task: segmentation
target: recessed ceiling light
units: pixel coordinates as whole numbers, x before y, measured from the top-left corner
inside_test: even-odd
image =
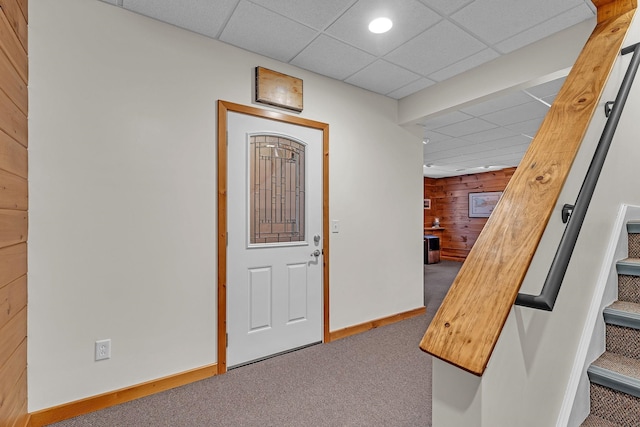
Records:
[[[392,28],[393,22],[388,18],[384,17],[380,17],[371,21],[368,27],[370,31],[376,34],[380,34],[388,31]]]

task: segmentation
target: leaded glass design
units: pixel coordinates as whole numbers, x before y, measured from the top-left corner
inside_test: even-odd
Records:
[[[299,242],[305,241],[305,145],[299,142],[282,136],[268,135],[254,135],[250,137],[249,162],[249,244],[265,244]]]

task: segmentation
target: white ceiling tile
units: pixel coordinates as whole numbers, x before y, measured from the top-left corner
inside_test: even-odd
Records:
[[[239,0],[221,0],[214,2],[207,0],[182,0],[178,2],[170,0],[123,0],[123,6],[127,9],[146,16],[211,37],[217,37],[221,30],[224,24],[231,14]]]
[[[472,118],[472,116],[463,113],[458,111],[453,111],[453,112],[427,119],[422,122],[422,125],[428,130],[434,130],[444,126],[447,126],[451,124],[464,121]]]
[[[549,108],[537,101],[532,101],[525,104],[522,104],[506,110],[502,110],[482,116],[483,119],[501,126],[506,126],[522,122],[536,118],[544,117],[545,116]]]
[[[318,33],[310,28],[245,0],[241,0],[219,38],[226,43],[282,61],[287,62],[297,54],[316,37]]]
[[[385,56],[390,61],[424,76],[448,66],[485,49],[485,45],[448,21],[442,21]]]
[[[378,93],[385,94],[392,92],[420,78],[421,77],[409,71],[382,60],[378,60],[345,80],[346,82]]]
[[[429,143],[439,142],[444,141],[451,139],[451,137],[447,135],[441,134],[437,132],[432,131],[429,131],[425,132],[426,136],[425,137],[429,139]]]
[[[422,78],[405,86],[388,94],[389,97],[396,99],[400,99],[432,85],[436,82],[425,78]]]
[[[415,36],[441,19],[439,15],[416,0],[404,0],[400,2],[391,2],[387,0],[358,0],[358,2],[333,23],[326,31],[326,33],[347,43],[357,47],[377,56],[383,55]],[[386,16],[394,22],[392,29],[388,32],[383,34],[373,34],[367,29],[370,21],[381,16]]]
[[[496,125],[487,121],[477,118],[472,118],[472,119],[454,124],[444,127],[438,129],[438,132],[454,137],[460,137],[474,133],[483,131],[497,127]]]
[[[519,105],[527,103],[532,101],[531,97],[520,91],[495,98],[461,109],[465,113],[477,117]]]
[[[472,2],[474,0],[419,0],[424,4],[429,7],[436,10],[444,15],[448,15],[460,9],[464,6]]]
[[[528,92],[538,97],[543,98],[547,97],[551,95],[555,96],[558,93],[567,77],[563,77],[534,87],[527,89]]]
[[[322,35],[317,38],[291,61],[292,64],[339,80],[343,80],[363,68],[375,61],[376,57],[325,35]]]
[[[323,30],[333,22],[357,0],[324,0],[320,1],[314,0],[296,0],[294,5],[291,0],[250,0],[253,2],[273,11],[316,29]]]
[[[530,139],[524,136],[520,135],[512,136],[491,141],[485,143],[485,147],[493,149],[506,149],[511,147],[525,145],[529,145],[531,141]]]
[[[452,15],[451,18],[485,41],[491,44],[497,43],[545,21],[567,10],[584,3],[583,0],[538,0],[534,1],[526,0],[515,1],[511,0],[476,0]]]
[[[505,126],[509,129],[520,134],[530,135],[528,136],[534,137],[538,130],[545,116],[532,119]]]
[[[518,135],[517,133],[505,128],[499,127],[471,134],[463,137],[463,139],[476,143],[481,143],[498,140],[500,139]]]
[[[428,75],[428,77],[436,81],[442,81],[469,70],[499,57],[500,55],[492,49],[488,48],[483,50],[434,73]]]
[[[595,13],[584,3],[579,6],[551,18],[535,26],[509,38],[495,45],[495,48],[502,53],[509,53],[564,29],[589,19],[593,19],[595,27]]]
[[[452,138],[445,141],[434,143],[430,143],[426,145],[424,151],[425,155],[431,154],[458,148],[463,147],[469,144],[469,142],[458,138]]]

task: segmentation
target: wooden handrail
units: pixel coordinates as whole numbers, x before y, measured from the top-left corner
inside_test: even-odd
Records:
[[[593,2],[598,8],[598,23],[580,54],[530,146],[479,237],[420,343],[420,348],[432,355],[477,375],[482,375],[520,288],[590,122],[636,9],[636,0],[597,0]]]

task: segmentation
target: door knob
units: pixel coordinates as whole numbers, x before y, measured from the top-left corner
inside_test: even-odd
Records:
[[[320,256],[321,255],[321,251],[318,249],[316,249],[311,255],[312,257],[316,257],[316,258]]]

